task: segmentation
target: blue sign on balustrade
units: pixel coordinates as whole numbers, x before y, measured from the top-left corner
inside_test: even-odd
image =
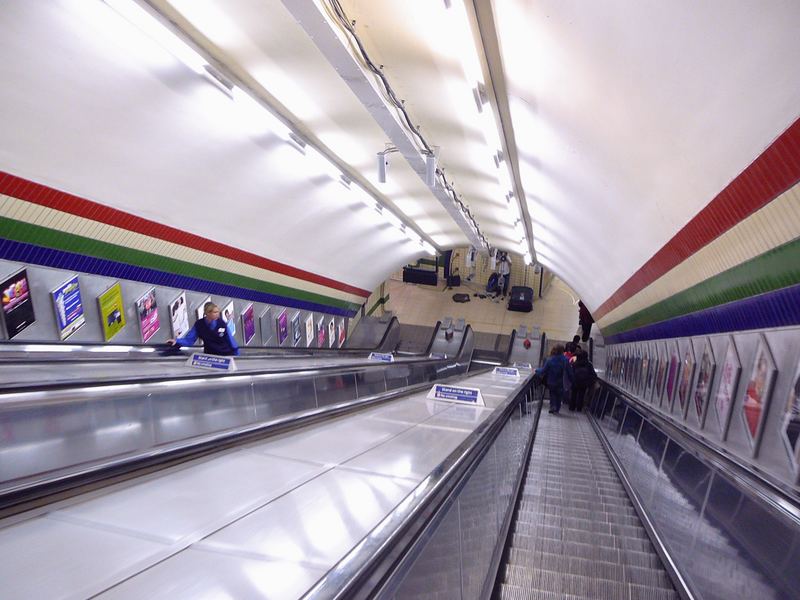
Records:
[[[198,353],[193,353],[187,362],[187,366],[204,369],[227,371],[236,371],[235,361],[232,357],[228,357]]]
[[[394,362],[394,358],[393,354],[389,353],[383,353],[371,352],[368,357],[368,360],[383,362],[390,363]]]
[[[519,376],[519,371],[517,368],[505,367],[494,367],[493,374],[507,377],[511,377],[518,378]]]
[[[480,390],[481,389],[440,384],[437,384],[432,387],[427,396],[428,399],[437,400],[443,400],[473,404],[485,405]]]

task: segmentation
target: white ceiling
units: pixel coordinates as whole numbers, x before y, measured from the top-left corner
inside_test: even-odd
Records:
[[[474,6],[446,8],[440,0],[341,0],[368,54],[382,69],[421,132],[439,152],[439,162],[493,247],[521,251],[471,91],[475,69],[487,80],[494,113],[506,102],[512,119],[501,124],[519,156],[515,165],[538,259],[574,287],[590,307],[597,307],[799,116],[800,84],[795,63],[800,51],[800,2],[769,0],[753,3],[723,1],[497,0],[491,4],[501,52],[482,57]],[[141,36],[99,0],[9,1],[0,7],[0,119],[4,125],[0,168],[80,195],[368,289],[421,251],[337,183],[309,170],[300,153],[248,120],[237,120],[228,96]],[[390,140],[371,110],[318,45],[296,19],[299,3],[322,13],[312,0],[152,0],[152,5],[223,70],[245,84],[298,132],[428,239],[443,248],[467,244],[467,235],[401,155],[392,154],[388,182],[377,181],[376,155]],[[502,66],[503,86],[509,94],[493,97],[488,65]],[[210,226],[211,215],[227,214],[224,227]]]

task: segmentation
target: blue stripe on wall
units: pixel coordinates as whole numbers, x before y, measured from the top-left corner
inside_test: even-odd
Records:
[[[609,336],[605,341],[611,344],[700,335],[772,328],[796,325],[800,324],[800,284],[722,305],[687,315]]]
[[[143,282],[156,285],[200,292],[219,296],[236,298],[352,318],[357,312],[257,291],[239,287],[122,263],[34,245],[7,239],[0,238],[0,257],[8,260],[99,275],[109,277]]]

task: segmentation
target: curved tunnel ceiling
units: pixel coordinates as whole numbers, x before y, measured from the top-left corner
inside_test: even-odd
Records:
[[[366,51],[390,83],[416,127],[436,152],[439,166],[491,245],[520,253],[533,248],[537,260],[556,272],[594,308],[599,307],[798,118],[800,86],[791,58],[800,54],[800,4],[775,0],[751,5],[721,2],[528,1],[339,0]],[[333,0],[152,0],[142,3],[166,20],[227,76],[254,94],[309,144],[317,148],[366,191],[357,199],[321,167],[244,114],[231,109],[231,99],[209,80],[192,73],[124,22],[100,0],[65,0],[41,3],[7,1],[0,12],[0,71],[6,84],[0,98],[5,140],[0,150],[0,169],[175,227],[368,290],[422,251],[370,206],[370,195],[398,214],[421,237],[443,249],[473,242],[465,217],[441,189],[431,190],[424,180],[424,158],[404,156],[401,142],[421,150],[413,133],[393,134],[402,118],[332,16]],[[391,143],[402,150],[391,154],[387,182],[379,182],[375,155]],[[479,113],[473,90],[479,78],[485,82],[483,113]],[[522,204],[505,196],[512,186]],[[525,223],[514,224],[520,209]]]

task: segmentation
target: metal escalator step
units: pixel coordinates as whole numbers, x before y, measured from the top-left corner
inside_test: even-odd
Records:
[[[517,515],[517,523],[525,523],[531,526],[542,525],[572,529],[621,537],[630,537],[649,541],[649,537],[642,526],[622,525],[596,520],[579,518],[567,515],[548,515],[541,513],[519,511]]]
[[[554,539],[538,538],[518,533],[514,533],[512,540],[513,547],[565,556],[573,556],[590,560],[622,564],[620,549],[612,547],[600,547],[589,544],[585,544]]]
[[[625,572],[625,567],[621,564],[541,552],[534,552],[512,548],[507,564],[540,569],[615,581],[626,581]]]
[[[564,516],[571,516],[596,521],[632,526],[640,526],[640,522],[638,518],[635,514],[624,514],[604,512],[597,510],[592,510],[565,506],[562,504],[550,503],[543,500],[534,502],[528,501],[523,501],[520,505],[520,511],[524,511],[530,513],[537,513],[545,515]]]
[[[499,600],[581,600],[579,597],[566,595],[563,594],[530,589],[503,583],[500,587]]]
[[[508,564],[536,569],[547,570],[588,577],[629,583],[648,587],[672,590],[673,586],[671,581],[659,563],[644,568],[627,563],[620,554],[620,562],[604,561],[596,558],[592,559],[569,555],[555,554],[543,551],[534,551],[517,548],[512,548],[509,554]]]
[[[589,598],[626,599],[630,596],[629,587],[627,583],[603,579],[599,579],[553,571],[507,565],[505,583],[551,592]]]
[[[634,584],[629,584],[630,594],[630,600],[680,600],[680,597],[677,592],[673,589],[654,588],[642,586]]]
[[[636,516],[635,510],[630,503],[608,504],[596,498],[592,500],[583,500],[573,497],[562,497],[550,495],[543,493],[528,493],[523,496],[522,500],[522,504],[535,502],[551,504],[557,504],[573,508],[602,512],[609,512]]]

